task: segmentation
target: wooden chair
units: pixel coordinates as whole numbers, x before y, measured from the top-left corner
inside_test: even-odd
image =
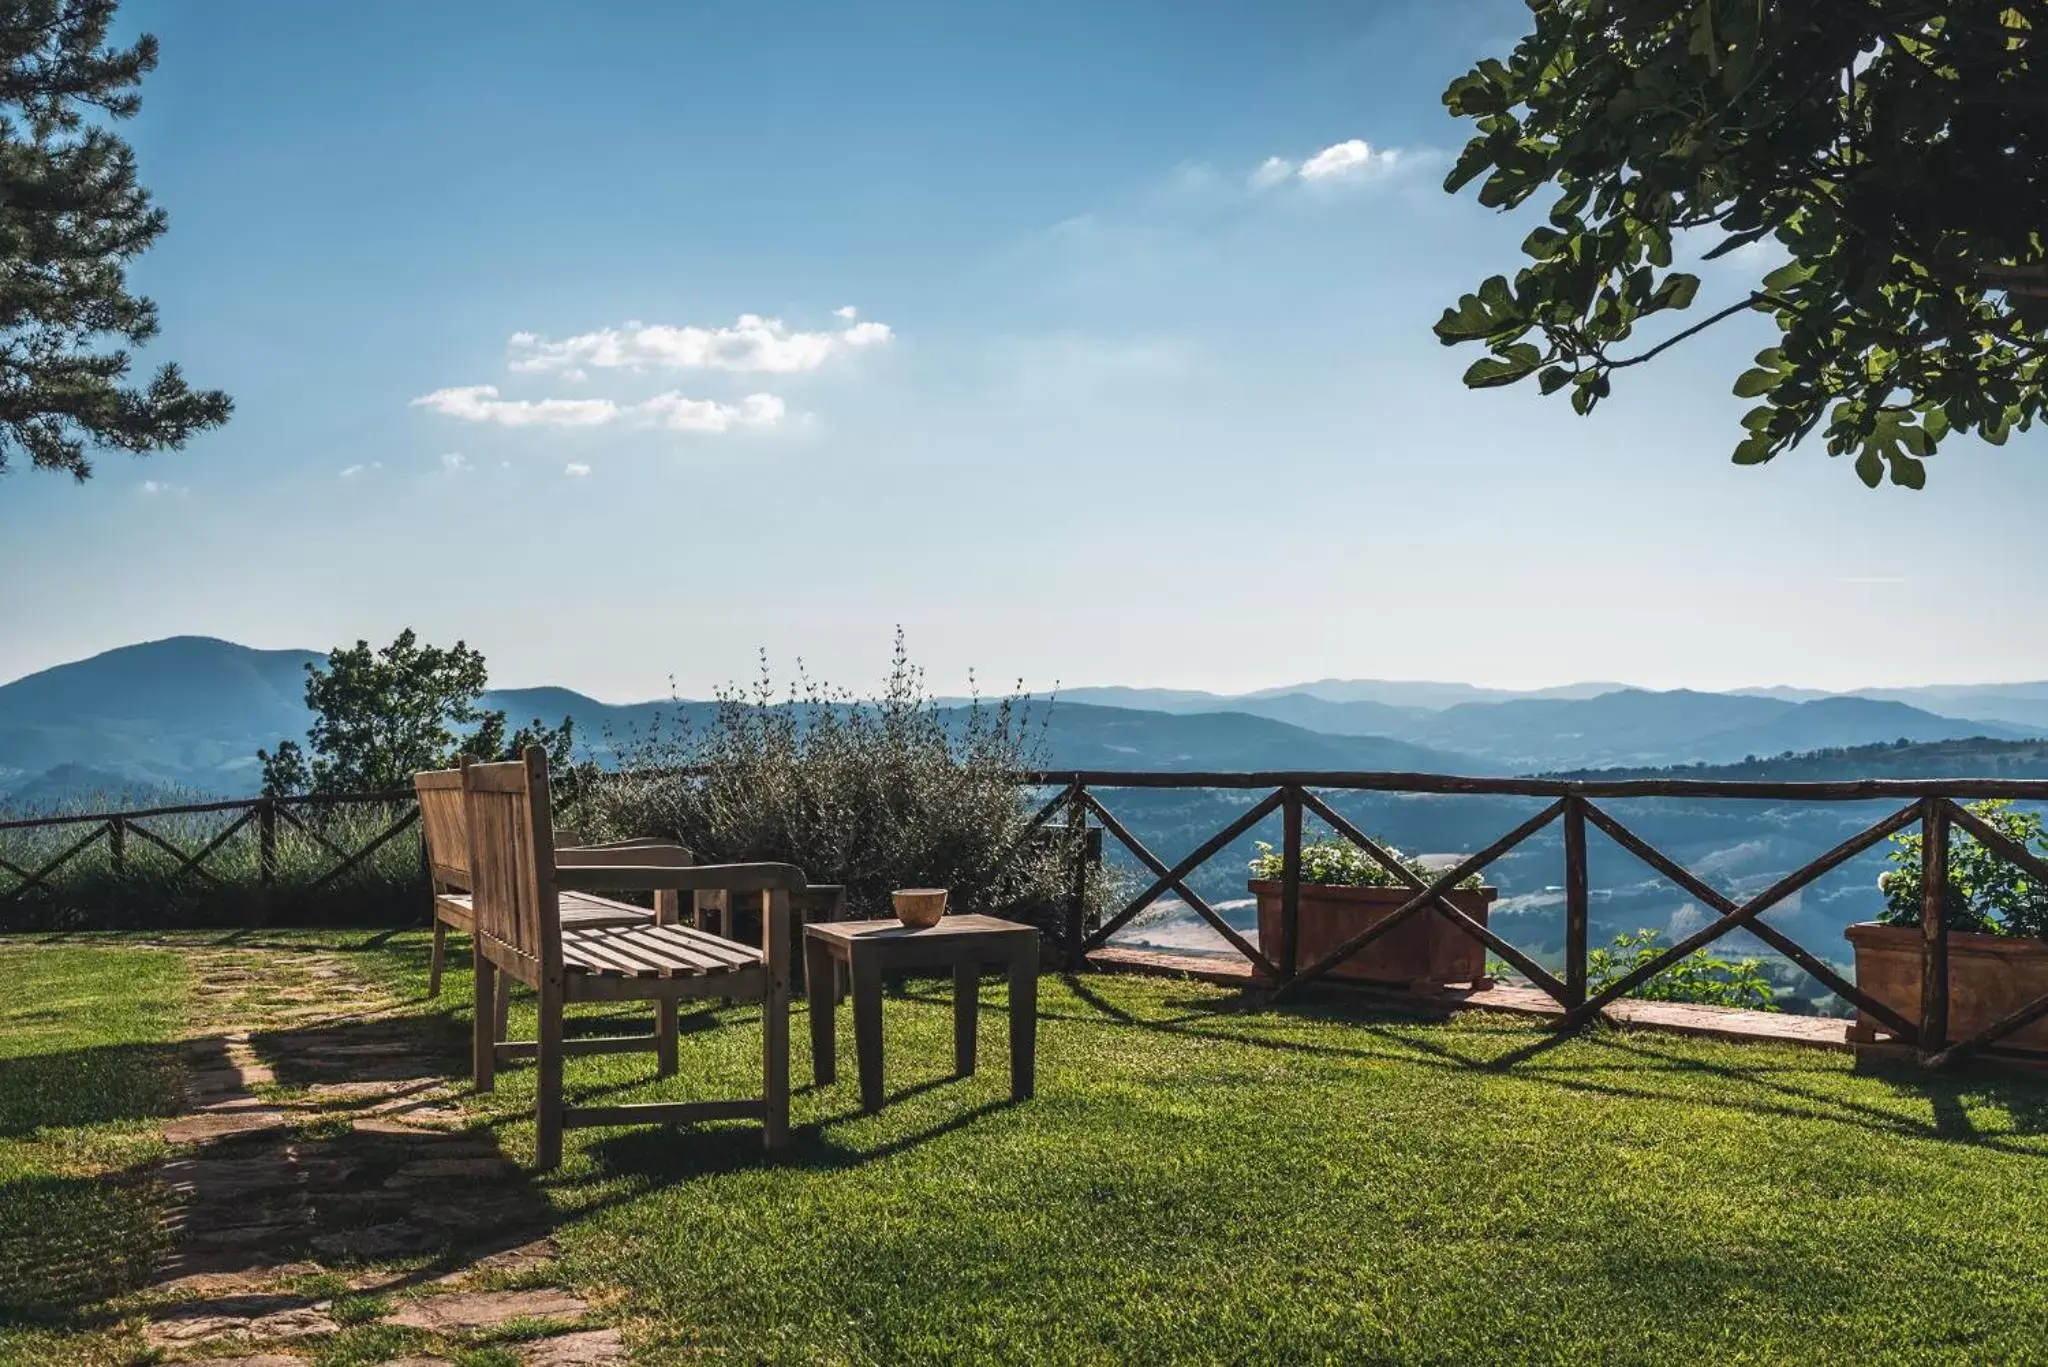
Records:
[[[562,864],[555,855],[546,752],[536,745],[519,762],[469,765],[462,770],[470,851],[476,996],[475,1068],[478,1091],[492,1089],[497,1048],[490,1026],[496,973],[533,987],[540,999],[536,1160],[542,1171],[559,1165],[564,1127],[760,1119],[769,1149],[786,1143],[788,1127],[789,901],[806,884],[802,871],[785,864],[704,865],[687,867]],[[762,1002],[764,1013],[763,1096],[738,1100],[571,1107],[563,1099],[563,1056],[579,1050],[563,1038],[563,1008],[572,1002],[646,1000],[666,1003],[706,997]],[[684,893],[710,890],[759,896],[764,912],[760,951],[680,924],[574,928],[563,923],[565,895],[596,889]]]
[[[470,892],[468,832],[460,769],[415,774],[435,891],[433,947],[430,962],[429,997],[438,996],[443,972],[445,936],[450,929],[472,934],[474,914]],[[680,898],[674,891],[655,891],[652,910],[588,893],[570,893],[562,898],[562,924],[579,928],[674,923]],[[681,867],[694,863],[690,850],[678,844],[653,837],[557,848],[556,864],[595,868],[624,859],[635,864]],[[573,1043],[576,1052],[629,1052],[652,1049],[657,1055],[660,1075],[674,1074],[679,1020],[675,1002],[657,1002],[653,1033],[580,1038]],[[491,1018],[496,1062],[535,1057],[537,1040],[510,1041],[508,1028],[512,978],[498,975]]]
[[[428,996],[439,996],[444,967],[446,934],[451,930],[469,934],[475,920],[470,896],[469,843],[460,768],[414,774],[434,895],[434,917]],[[581,928],[644,924],[660,920],[663,907],[659,893],[654,910],[587,894],[573,894],[563,902],[563,923]],[[689,852],[678,844],[654,839],[637,839],[598,845],[578,845],[556,850],[558,861],[585,864],[613,862],[607,851],[634,850],[637,863],[692,863]],[[667,893],[671,914],[676,897]]]

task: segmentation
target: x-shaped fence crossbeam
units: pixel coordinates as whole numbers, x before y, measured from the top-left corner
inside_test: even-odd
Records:
[[[1555,999],[1563,1000],[1564,985],[1527,955],[1449,900],[1445,894],[1549,824],[1563,811],[1563,803],[1554,803],[1496,842],[1427,884],[1394,854],[1362,832],[1315,794],[1302,790],[1303,805],[1362,850],[1407,889],[1418,894],[1391,915],[1355,935],[1303,969],[1294,979],[1298,983],[1322,975],[1409,919],[1429,909],[1497,953]]]
[[[37,886],[47,887],[47,879],[60,868],[109,833],[112,823],[103,823],[95,827],[38,869],[31,871],[0,858],[0,869],[22,880],[7,892],[0,902],[13,901]]]
[[[1281,983],[1272,998],[1281,1002],[1422,912],[1431,909],[1500,955],[1563,1006],[1567,1002],[1567,987],[1523,952],[1449,901],[1446,894],[1558,818],[1566,808],[1566,800],[1559,799],[1497,840],[1426,884],[1394,855],[1348,822],[1313,793],[1299,789],[1303,805],[1364,851],[1416,895],[1391,914],[1343,941]]]
[[[1101,925],[1083,944],[1083,954],[1101,948],[1109,938],[1169,889],[1179,889],[1191,908],[1202,914],[1211,926],[1219,929],[1262,970],[1277,977],[1277,971],[1266,957],[1247,943],[1201,900],[1185,891],[1185,880],[1196,869],[1280,806],[1284,800],[1283,791],[1274,791],[1169,869],[1125,834],[1117,836],[1158,875],[1152,884]],[[1076,800],[1087,802],[1086,790],[1076,789]],[[1103,811],[1098,803],[1094,808],[1099,818]]]
[[[1746,901],[1737,905],[1661,855],[1590,804],[1586,805],[1586,818],[1671,880],[1724,913],[1718,919],[1627,973],[1584,1002],[1570,1007],[1556,1026],[1560,1031],[1574,1030],[1619,999],[1693,953],[1737,929],[1749,929],[1777,948],[1798,950],[1800,965],[1817,976],[1848,999],[1899,1029],[1916,1034],[1911,1023],[1846,982],[1791,941],[1758,919],[1766,910],[1922,817],[1923,804],[1915,803],[1874,824]]]
[[[1748,909],[1709,885],[1652,846],[1593,803],[1578,800],[1585,820],[1682,890],[1720,914],[1720,919],[1705,929],[1717,936],[1735,928],[1738,923],[1839,995],[1909,1039],[1918,1034],[1916,1025],[1841,976],[1823,961],[1757,916],[1768,903]],[[1651,976],[1680,957],[1676,946],[1661,957]],[[1568,1014],[1564,1026],[1577,1024]],[[1794,889],[1779,891],[1778,900]]]

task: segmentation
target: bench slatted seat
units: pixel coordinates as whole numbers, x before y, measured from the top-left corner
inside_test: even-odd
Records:
[[[516,763],[466,765],[461,772],[469,846],[476,981],[475,1072],[478,1091],[491,1091],[498,1052],[491,1023],[497,975],[523,982],[539,995],[536,1165],[544,1171],[560,1164],[563,1130],[570,1126],[696,1123],[721,1119],[759,1119],[768,1148],[780,1148],[788,1137],[788,1029],[790,900],[806,886],[802,871],[786,864],[680,865],[653,862],[580,864],[559,857],[554,845],[546,753],[535,745]],[[650,1000],[672,1011],[676,1001],[706,997],[763,1004],[763,1095],[731,1100],[570,1107],[563,1098],[563,1061],[576,1042],[563,1039],[564,1007],[574,1002]],[[562,912],[568,895],[596,890],[655,893],[674,908],[683,893],[714,892],[759,900],[763,937],[759,949],[671,923],[638,926],[566,927]],[[637,859],[634,850],[613,850],[607,860]]]
[[[624,973],[629,976],[696,976],[758,966],[764,961],[760,953],[713,935],[676,926],[581,929],[563,925],[565,962],[589,973]],[[622,959],[630,964],[621,968]]]

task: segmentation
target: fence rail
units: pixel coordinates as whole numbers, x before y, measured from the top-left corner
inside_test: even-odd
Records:
[[[1221,772],[1065,770],[1019,773],[1020,786],[1056,790],[1026,823],[1027,834],[1061,823],[1075,853],[1075,871],[1058,946],[1076,967],[1165,894],[1174,893],[1270,984],[1276,1002],[1294,997],[1415,917],[1437,915],[1502,958],[1559,1005],[1561,1030],[1576,1029],[1687,956],[1740,929],[1753,935],[1909,1044],[1933,1067],[1991,1051],[2019,1030],[2048,1016],[2047,994],[1961,1040],[1949,1038],[1949,934],[1944,902],[1951,831],[1958,828],[2029,876],[2048,883],[2048,863],[1959,804],[1984,797],[2048,803],[2048,780],[1987,779],[1754,782],[1673,779],[1583,780],[1336,771]],[[213,878],[205,863],[252,822],[258,828],[260,880],[267,886],[276,873],[279,823],[323,849],[334,862],[312,885],[330,884],[418,823],[413,794],[403,791],[323,797],[263,798],[3,821],[0,832],[83,826],[87,832],[36,867],[0,860],[15,886],[0,892],[0,910],[42,887],[66,864],[104,841],[118,871],[132,836],[174,857],[173,877]],[[1891,836],[1917,826],[1922,837],[1922,1000],[1912,1016],[1886,1005],[1763,918],[1765,912]],[[1722,892],[1620,822],[1600,801],[1661,798],[1791,801],[1817,804],[1895,800],[1903,805],[1744,901]],[[1716,919],[1594,993],[1588,986],[1588,826],[1713,912]],[[1548,799],[1546,806],[1428,882],[1333,808],[1322,793],[1332,791]],[[1554,824],[1562,827],[1565,961],[1561,978],[1456,905],[1447,894]],[[1310,814],[1360,850],[1412,894],[1396,910],[1306,963],[1299,962],[1302,827]],[[1276,811],[1283,822],[1279,945],[1254,944],[1190,885],[1196,871]],[[1118,789],[1265,790],[1249,807],[1172,864],[1145,845],[1097,791]],[[1119,842],[1153,878],[1143,890],[1091,928],[1086,905],[1090,851],[1100,849],[1098,831]],[[377,804],[400,808],[394,819],[353,850],[333,844],[305,819],[306,811]],[[181,847],[146,824],[159,817],[236,813],[196,851]]]

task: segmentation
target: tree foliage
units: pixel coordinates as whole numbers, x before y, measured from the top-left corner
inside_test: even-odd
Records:
[[[1480,203],[1506,211],[1552,187],[1548,219],[1522,243],[1530,263],[1511,280],[1497,274],[1444,313],[1435,330],[1445,345],[1482,342],[1491,352],[1465,372],[1472,388],[1534,380],[1545,395],[1568,389],[1581,415],[1610,394],[1614,376],[1729,317],[1762,312],[1782,334],[1733,385],[1736,395],[1754,400],[1733,458],[1744,465],[1768,461],[1818,429],[1831,456],[1852,453],[1864,483],[1924,484],[1924,460],[1950,432],[1973,432],[1996,444],[2041,417],[2048,324],[2048,64],[2035,65],[2048,6],[1980,0],[1528,0],[1535,26],[1506,61],[1485,59],[1447,88],[1446,106],[1479,127],[1444,183],[1453,193],[1476,181]],[[1692,309],[1702,282],[1673,261],[1698,244],[1713,259],[1768,241],[1789,259],[1695,323],[1624,355],[1640,323]]]
[[[308,663],[305,703],[316,715],[304,750],[294,741],[282,740],[274,752],[258,750],[266,795],[380,792],[408,788],[416,771],[453,767],[464,754],[488,761],[516,758],[529,743],[546,747],[554,773],[572,776],[573,722],[566,716],[558,727],[545,728],[537,720],[507,736],[507,714],[479,705],[488,683],[485,657],[459,640],[450,650],[420,643],[408,627],[388,646],[373,651],[366,641],[330,652],[325,670]]]
[[[136,113],[140,78],[156,66],[156,40],[146,34],[125,50],[105,45],[117,0],[0,0],[0,473],[17,454],[35,467],[66,471],[82,482],[91,472],[87,444],[142,454],[182,446],[191,435],[225,422],[232,405],[226,393],[190,389],[174,364],[163,365],[143,389],[123,386],[131,362],[126,349],[100,350],[103,337],[140,347],[159,331],[155,304],[128,292],[125,267],[164,232],[167,219],[137,182],[133,151],[106,125]]]

